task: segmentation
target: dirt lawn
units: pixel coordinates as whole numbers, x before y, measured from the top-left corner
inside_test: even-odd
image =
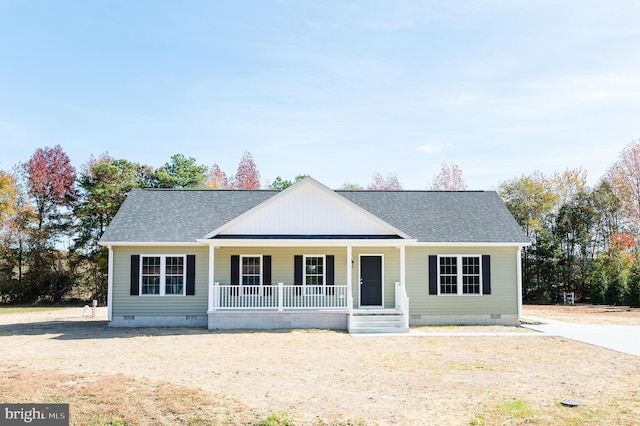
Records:
[[[627,306],[609,306],[597,305],[578,304],[574,305],[523,305],[523,317],[533,316],[574,323],[591,324],[630,325],[640,325],[640,308],[631,308]]]
[[[319,330],[271,332],[213,332],[203,329],[111,329],[107,327],[103,307],[97,319],[82,319],[82,308],[32,313],[0,314],[0,402],[70,403],[72,424],[199,424],[311,425],[538,424],[640,424],[640,358],[568,340],[504,327],[508,335],[471,336],[467,333],[487,328],[464,327],[465,333],[459,336],[353,337],[345,333]],[[565,315],[585,321],[639,324],[640,314],[577,307],[543,308],[525,306],[524,316]],[[575,400],[584,404],[577,408],[562,407],[561,400]]]

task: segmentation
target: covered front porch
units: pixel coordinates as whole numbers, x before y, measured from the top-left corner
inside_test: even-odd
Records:
[[[409,304],[405,284],[405,245],[391,240],[355,242],[321,240],[277,242],[262,239],[258,241],[209,241],[208,325],[210,329],[252,328],[257,329],[301,328],[341,329],[352,331],[371,332],[388,328],[390,332],[408,331],[409,317]],[[368,321],[373,327],[366,327]]]

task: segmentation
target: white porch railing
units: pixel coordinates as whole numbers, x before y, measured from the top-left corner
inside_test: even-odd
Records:
[[[347,285],[308,286],[304,285],[285,285],[281,283],[274,285],[255,286],[237,285],[222,285],[216,283],[209,285],[209,310],[275,310],[280,311],[296,309],[311,309],[315,310],[330,309],[349,310],[349,297]]]
[[[405,286],[401,282],[396,282],[395,293],[396,308],[400,309],[403,313],[405,327],[409,327],[409,298],[407,295]]]

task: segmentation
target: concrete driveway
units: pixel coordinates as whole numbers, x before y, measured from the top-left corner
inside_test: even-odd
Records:
[[[543,318],[528,316],[524,316],[522,326],[548,335],[559,336],[637,356],[640,356],[640,326],[634,325],[627,326],[623,325],[599,325],[577,324]]]

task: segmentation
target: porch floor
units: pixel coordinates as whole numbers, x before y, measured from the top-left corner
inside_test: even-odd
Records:
[[[382,308],[375,307],[371,308],[353,308],[353,315],[403,315],[402,311],[398,308]]]

